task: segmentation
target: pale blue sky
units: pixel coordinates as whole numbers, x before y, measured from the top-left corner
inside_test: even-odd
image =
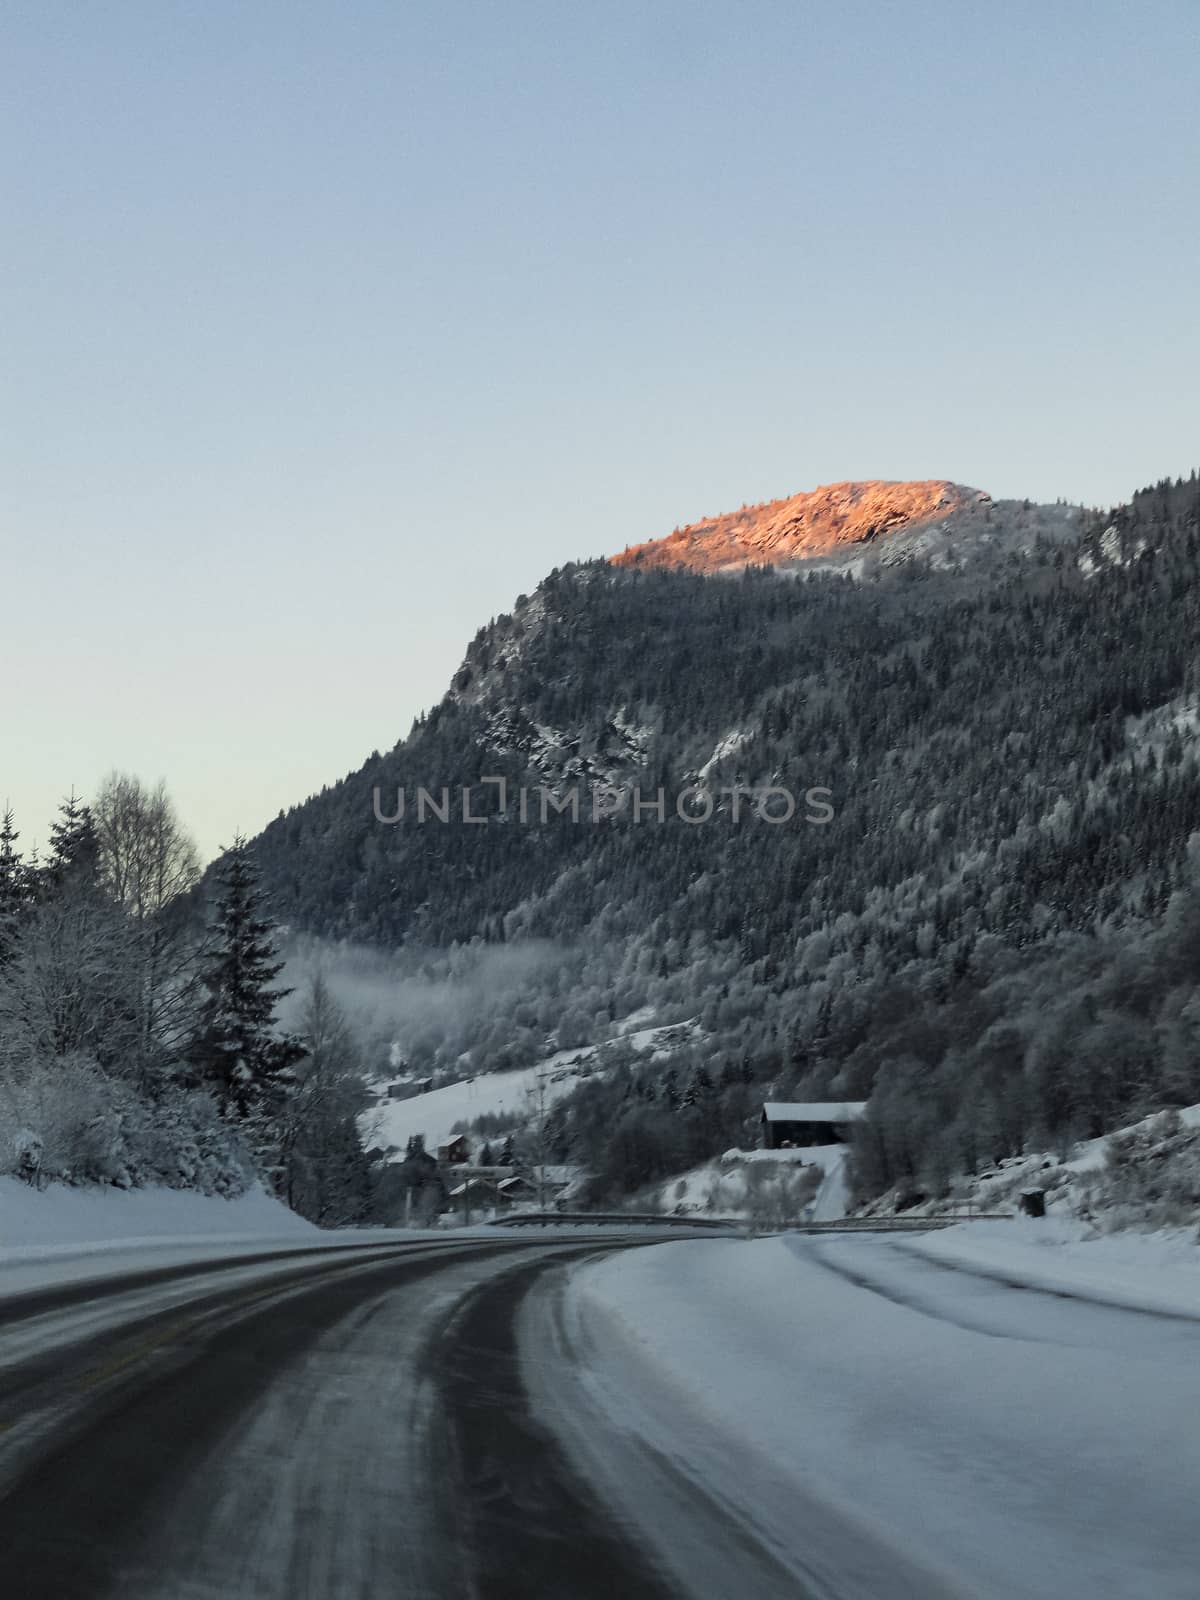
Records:
[[[723,0],[264,3],[10,0],[2,14],[0,157],[8,228],[1,258],[0,493],[5,582],[0,780],[28,844],[70,785],[88,793],[110,766],[165,777],[206,853],[388,746],[441,694],[472,633],[557,563],[619,548],[707,513],[849,477],[946,476],[1002,494],[1110,503],[1150,480],[1197,466],[1200,248],[1200,2]]]

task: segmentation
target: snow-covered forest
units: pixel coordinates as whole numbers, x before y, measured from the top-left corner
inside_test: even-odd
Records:
[[[761,1099],[871,1099],[854,1162],[860,1198],[901,1183],[938,1192],[954,1170],[1097,1134],[1151,1110],[1200,1100],[1200,860],[1190,838],[1200,828],[1199,687],[1194,642],[1200,617],[1200,492],[1194,476],[1146,489],[1114,513],[1052,518],[1017,504],[990,559],[952,544],[859,574],[750,569],[738,578],[592,564],[560,570],[476,636],[446,698],[393,749],[274,822],[250,847],[283,919],[317,937],[371,943],[436,982],[507,951],[511,977],[482,1004],[397,1027],[409,1070],[451,1076],[531,1063],[552,1047],[605,1040],[611,1069],[554,1110],[554,1159],[584,1164],[607,1199],[753,1139]],[[597,785],[607,796],[707,786],[716,798],[706,825],[558,818],[522,826],[512,796],[534,785]],[[734,821],[722,787],[828,787],[836,815],[828,826]],[[469,785],[487,827],[375,819],[372,795]],[[668,1060],[641,1062],[621,1046],[622,1021],[643,1011],[661,1020],[698,1019]],[[500,815],[485,774],[508,779],[509,809]],[[971,538],[990,549],[990,512],[980,511]]]
[[[954,1178],[1030,1150],[1063,1150],[1162,1109],[1200,1102],[1200,699],[1200,487],[1193,477],[1156,485],[1104,516],[1037,507],[977,508],[967,536],[830,573],[826,563],[718,577],[597,562],[560,570],[476,636],[446,696],[398,745],[232,849],[203,874],[165,793],[116,776],[91,803],[66,802],[44,859],[23,856],[11,817],[0,836],[0,1156],[70,1181],[159,1182],[234,1194],[258,1178],[315,1221],[377,1216],[379,1188],[365,1157],[367,1088],[528,1068],[560,1051],[588,1049],[591,1069],[539,1127],[539,1158],[586,1170],[593,1200],[609,1203],[755,1142],[762,1100],[869,1100],[850,1167],[856,1197],[948,1194]],[[732,789],[828,789],[834,816],[825,825],[733,815]],[[479,824],[378,820],[376,795],[468,787]],[[516,796],[532,787],[600,792],[612,816],[521,818]],[[708,821],[634,820],[627,803],[633,788],[711,798]],[[675,1025],[660,1047],[638,1049],[636,1030]]]
[[[40,1188],[50,1182],[137,1187],[151,1184],[233,1197],[260,1183],[317,1222],[363,1221],[372,1209],[369,1178],[354,1119],[363,1099],[358,1044],[319,971],[298,998],[297,1026],[290,1034],[276,1025],[281,966],[254,865],[240,843],[226,856],[206,898],[198,892],[198,858],[165,790],[113,773],[93,803],[65,800],[43,857],[23,854],[11,812],[0,826],[0,1168]]]

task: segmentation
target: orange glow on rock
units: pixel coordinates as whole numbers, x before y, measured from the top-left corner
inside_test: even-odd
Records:
[[[639,544],[612,558],[615,564],[651,567],[680,567],[707,573],[752,564],[780,564],[822,555],[849,545],[869,543],[893,533],[937,521],[991,498],[978,490],[941,480],[891,482],[873,480],[838,483],[698,522],[662,538]]]

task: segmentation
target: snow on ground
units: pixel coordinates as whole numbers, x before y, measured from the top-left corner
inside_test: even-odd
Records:
[[[721,1157],[666,1180],[647,1191],[643,1201],[649,1209],[720,1218],[747,1219],[756,1210],[755,1195],[760,1203],[775,1197],[774,1211],[779,1209],[804,1167],[820,1168],[820,1187],[798,1204],[794,1216],[804,1215],[814,1220],[836,1220],[846,1215],[849,1198],[845,1176],[846,1146],[840,1144],[776,1150],[729,1150]]]
[[[1193,1229],[1177,1229],[1150,1234],[1126,1233],[1095,1237],[1085,1224],[1070,1218],[1017,1218],[1010,1222],[971,1222],[896,1242],[899,1248],[1015,1286],[1038,1289],[1116,1307],[1200,1319],[1200,1247]]]
[[[697,776],[701,782],[707,782],[714,768],[730,756],[735,754],[754,737],[751,729],[734,729],[720,739],[714,747],[712,754],[704,764],[699,768]]]
[[[411,1135],[422,1135],[430,1155],[450,1139],[456,1124],[465,1123],[486,1114],[531,1118],[536,1112],[539,1081],[544,1084],[546,1106],[574,1089],[589,1066],[592,1050],[563,1051],[536,1065],[507,1072],[485,1074],[443,1086],[405,1100],[380,1102],[360,1119],[368,1144],[397,1148],[402,1154]]]
[[[1200,1463],[1195,1420],[1200,1408],[1200,1304],[1172,1241],[1080,1243],[1062,1239],[1055,1250],[1033,1220],[970,1225],[914,1246],[877,1237],[790,1235],[755,1241],[703,1240],[623,1253],[574,1273],[565,1324],[586,1355],[581,1377],[588,1398],[786,1554],[816,1592],[852,1596],[970,1594],[973,1600],[1195,1600],[1200,1562]],[[1053,1269],[1069,1287],[1083,1251],[1094,1252],[1099,1287],[1118,1243],[1128,1252],[1122,1288],[1140,1312],[1023,1290],[948,1265],[953,1256],[993,1261],[1001,1247],[1014,1281],[1047,1281]],[[1196,1321],[1147,1313],[1190,1298]],[[888,1584],[879,1550],[896,1552],[896,1579]],[[914,1565],[928,1573],[924,1584],[910,1580]]]
[[[455,1126],[488,1114],[531,1120],[538,1111],[538,1084],[544,1085],[546,1107],[575,1089],[582,1079],[603,1068],[603,1044],[559,1051],[530,1067],[504,1072],[482,1074],[399,1101],[383,1100],[362,1115],[360,1123],[366,1143],[403,1152],[411,1135],[423,1134],[426,1149],[432,1154],[452,1136]],[[696,1020],[664,1025],[629,1027],[645,1020],[644,1012],[626,1019],[618,1034],[621,1041],[652,1061],[670,1055],[669,1044],[697,1028]]]
[[[1139,1208],[1137,1194],[1123,1194],[1111,1184],[1106,1170],[1112,1139],[1135,1138],[1152,1179],[1149,1189],[1163,1188],[1174,1156],[1172,1124],[1184,1133],[1200,1131],[1200,1104],[1150,1115],[1111,1134],[1077,1143],[1066,1157],[1046,1150],[1002,1159],[996,1167],[956,1178],[948,1195],[911,1204],[899,1188],[889,1191],[860,1208],[859,1215],[890,1215],[900,1209],[909,1217],[933,1216],[946,1211],[962,1212],[965,1207],[991,1213],[1014,1212],[1023,1189],[1043,1189],[1048,1212],[1059,1218],[1090,1216],[1094,1227],[1144,1226],[1147,1216],[1155,1224],[1151,1193]],[[1184,1177],[1178,1187],[1187,1192],[1191,1180]]]
[[[192,1243],[244,1239],[306,1239],[320,1235],[315,1227],[258,1188],[232,1200],[194,1192],[155,1187],[127,1190],[112,1188],[51,1185],[40,1191],[17,1179],[0,1177],[0,1262],[114,1245],[129,1246],[185,1241]]]
[[[810,1220],[819,1221],[839,1220],[847,1215],[850,1197],[846,1169],[847,1150],[842,1146],[825,1147],[822,1153],[823,1179],[815,1199]]]
[[[1128,716],[1125,720],[1126,745],[1143,757],[1149,749],[1161,757],[1172,733],[1179,735],[1185,747],[1196,742],[1200,734],[1200,707],[1194,697],[1179,696],[1139,716]]]

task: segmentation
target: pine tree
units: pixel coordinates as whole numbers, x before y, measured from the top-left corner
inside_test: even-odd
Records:
[[[371,1204],[370,1174],[356,1121],[365,1103],[360,1046],[324,975],[317,971],[308,984],[298,1040],[305,1052],[285,1096],[278,1096],[274,1119],[282,1180],[280,1192],[288,1205],[320,1226],[338,1226],[366,1220]]]
[[[274,1031],[275,1008],[291,989],[272,987],[284,964],[276,955],[273,925],[266,915],[258,872],[240,835],[228,853],[221,876],[216,918],[210,929],[215,950],[202,978],[209,997],[197,1052],[200,1078],[212,1088],[223,1116],[230,1121],[253,1124],[252,1137],[262,1151],[270,1144],[270,1125],[277,1117],[293,1076],[291,1068],[304,1056],[304,1047],[297,1040]]]
[[[0,826],[0,968],[8,963],[13,956],[21,914],[30,901],[31,888],[28,871],[15,845],[19,835],[14,825],[11,807],[6,807]]]
[[[60,806],[60,815],[50,826],[51,852],[43,870],[44,878],[52,889],[58,889],[69,881],[91,886],[98,878],[100,854],[97,833],[91,808],[72,792]]]

